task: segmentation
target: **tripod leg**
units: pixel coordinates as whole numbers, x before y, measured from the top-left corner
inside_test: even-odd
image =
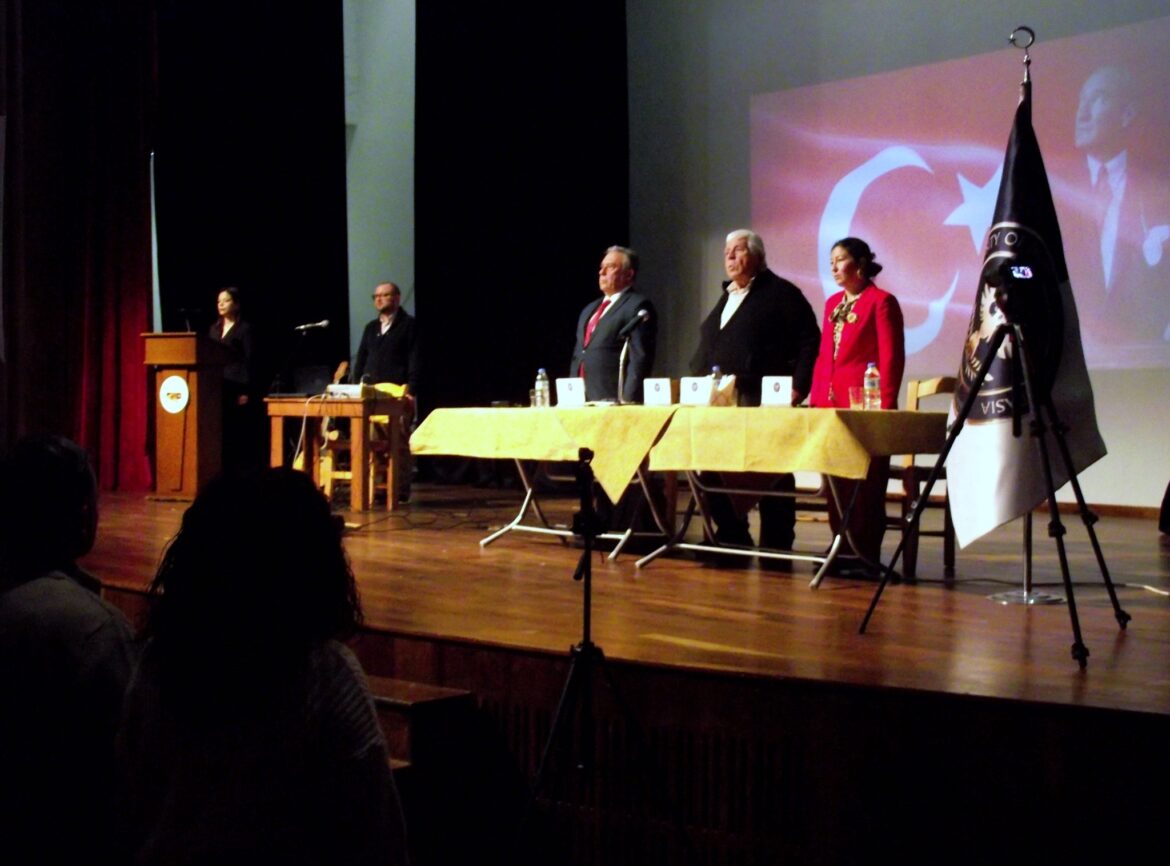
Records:
[[[1051,458],[1046,439],[1048,432],[1044,419],[1043,407],[1038,399],[1033,385],[1035,381],[1029,357],[1025,348],[1020,326],[1014,325],[1015,349],[1018,354],[1029,404],[1032,410],[1031,433],[1036,439],[1044,473],[1050,518],[1048,535],[1053,538],[1056,544],[1074,641],[1070,652],[1081,668],[1086,668],[1089,652],[1083,641],[1064,541],[1065,529],[1059,515],[1059,510],[1056,500]]]
[[[979,373],[972,383],[965,401],[951,426],[942,449],[926,480],[923,491],[915,503],[913,513],[908,520],[907,527],[916,529],[920,524],[921,517],[933,488],[946,464],[947,457],[972,410],[990,368],[990,359],[994,357],[1009,332],[1006,327],[1000,326],[985,349]],[[894,568],[906,543],[907,532],[903,532],[903,537],[883,575],[860,626],[859,633],[864,634],[885,587],[894,574]]]
[[[568,675],[560,697],[549,733],[542,751],[536,774],[530,792],[529,813],[542,787],[552,750],[573,708],[577,704],[583,678],[588,679],[588,662],[578,665],[583,656],[582,645],[579,644],[571,649],[572,657]]]
[[[1074,493],[1081,519],[1087,531],[1096,560],[1113,607],[1115,617],[1121,628],[1125,629],[1131,617],[1121,606],[1094,528],[1099,518],[1086,504],[1073,464],[1065,435],[1068,428],[1058,417],[1053,407],[1049,405],[1047,410],[1051,419],[1052,430]]]

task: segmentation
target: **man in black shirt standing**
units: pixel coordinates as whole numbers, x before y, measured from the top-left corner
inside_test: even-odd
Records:
[[[762,376],[785,375],[793,377],[793,406],[801,403],[809,393],[820,337],[816,316],[801,290],[767,269],[763,240],[752,230],[742,229],[731,232],[726,239],[724,262],[728,280],[723,284],[724,292],[700,327],[700,345],[690,364],[694,375],[704,375],[717,365],[723,375],[735,375],[740,405],[760,405]],[[760,547],[791,549],[794,540],[795,504],[793,498],[765,497],[760,502]],[[752,547],[746,515],[738,513],[725,495],[709,496],[710,513],[717,526],[716,542]],[[780,491],[795,490],[794,476],[787,474],[778,476],[773,489]]]
[[[351,381],[355,383],[392,383],[405,386],[405,395],[412,399],[417,399],[419,376],[418,333],[415,319],[401,308],[401,291],[397,285],[388,281],[375,286],[373,298],[378,317],[365,326],[351,375]],[[396,495],[400,502],[408,501],[410,496],[412,465],[409,449],[406,445],[413,420],[413,410],[392,423],[402,423],[401,450],[393,457],[399,464],[399,488]]]
[[[375,288],[373,298],[378,317],[369,323],[364,330],[352,373],[352,381],[373,383],[390,382],[407,386],[407,394],[417,394],[419,368],[417,328],[414,318],[401,308],[401,291],[393,282],[384,282]]]

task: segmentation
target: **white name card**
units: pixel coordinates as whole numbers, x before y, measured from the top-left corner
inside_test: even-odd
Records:
[[[561,408],[572,408],[583,407],[585,403],[584,380],[578,376],[570,378],[557,378],[555,382],[557,406]]]
[[[643,404],[649,406],[668,406],[678,401],[678,393],[677,386],[671,378],[646,378],[644,382]]]
[[[779,406],[790,407],[792,403],[792,376],[763,376],[761,384],[761,406]]]
[[[710,405],[714,383],[711,376],[699,376],[697,377],[682,377],[680,387],[680,404],[687,405],[706,406]]]

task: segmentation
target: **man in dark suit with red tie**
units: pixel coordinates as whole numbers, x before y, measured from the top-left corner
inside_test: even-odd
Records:
[[[607,250],[600,265],[598,280],[602,297],[585,306],[579,317],[576,329],[576,343],[570,367],[570,376],[584,377],[586,400],[617,400],[620,356],[626,337],[623,332],[628,330],[629,348],[622,397],[623,402],[642,402],[643,382],[653,367],[656,343],[656,315],[651,301],[633,289],[639,262],[636,252],[626,247],[614,246]],[[645,311],[641,324],[633,324]]]

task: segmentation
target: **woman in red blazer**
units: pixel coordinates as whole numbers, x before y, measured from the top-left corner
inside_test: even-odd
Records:
[[[903,315],[896,298],[875,285],[872,280],[882,270],[867,242],[850,237],[836,243],[831,250],[831,269],[835,280],[842,289],[826,301],[820,349],[814,370],[810,399],[811,406],[849,408],[849,387],[861,385],[868,362],[876,362],[881,378],[881,409],[895,409],[905,366]],[[873,562],[880,562],[881,542],[885,527],[885,496],[889,473],[889,458],[871,459],[869,474],[858,491],[849,527],[856,553]],[[852,484],[838,479],[838,487],[845,502],[852,491]],[[829,509],[834,531],[839,528],[840,520],[833,507]]]

